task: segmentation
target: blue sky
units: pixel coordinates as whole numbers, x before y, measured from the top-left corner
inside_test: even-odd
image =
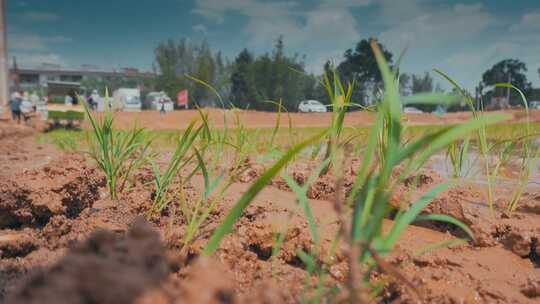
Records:
[[[396,55],[408,44],[409,48],[402,66],[405,72],[422,73],[437,67],[452,75],[457,81],[470,88],[477,84],[486,69],[501,59],[518,57],[529,67],[528,78],[536,86],[540,86],[538,71],[540,67],[540,0],[457,0],[281,0],[277,1],[255,0],[101,0],[85,1],[60,0],[7,0],[8,38],[10,55],[16,55],[21,66],[31,66],[46,62],[75,67],[85,63],[106,67],[137,67],[150,70],[153,60],[153,49],[161,40],[185,37],[196,40],[206,38],[214,49],[220,49],[231,60],[244,46],[258,54],[270,50],[279,35],[283,35],[288,52],[306,55],[307,70],[316,73],[321,71],[323,63],[329,58],[338,63],[347,48],[353,48],[356,42],[363,38],[376,37]]]

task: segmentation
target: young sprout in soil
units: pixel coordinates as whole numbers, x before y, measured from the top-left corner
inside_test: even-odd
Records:
[[[515,211],[526,187],[533,169],[540,154],[540,148],[533,148],[533,138],[531,130],[531,126],[530,115],[526,98],[522,91],[511,84],[507,83],[495,84],[495,87],[504,87],[512,89],[518,92],[525,109],[526,119],[524,133],[520,138],[521,146],[519,157],[521,161],[521,165],[519,166],[518,181],[516,188],[514,189],[510,200],[507,205],[507,211]],[[478,146],[484,162],[484,167],[487,183],[488,203],[492,212],[494,209],[494,183],[500,172],[500,168],[511,161],[510,157],[517,149],[516,145],[517,141],[512,142],[504,141],[495,142],[490,144],[488,140],[486,126],[483,126],[476,131]],[[453,80],[449,76],[438,70],[434,70],[445,79],[451,83],[465,101],[475,118],[485,115],[482,107],[477,111],[474,99]],[[495,154],[495,149],[499,146],[503,147],[498,154]]]
[[[198,136],[202,129],[202,127],[195,129],[195,125],[196,121],[192,121],[181,137],[176,140],[176,147],[172,156],[164,172],[162,172],[156,162],[152,161],[152,166],[156,188],[153,201],[152,212],[161,212],[171,201],[168,196],[170,187],[175,179],[177,178],[180,171],[183,168],[196,156],[189,153],[195,140]]]
[[[89,142],[90,150],[89,154],[96,162],[98,166],[105,174],[110,195],[112,199],[117,199],[119,194],[126,188],[130,175],[147,161],[147,153],[151,143],[145,130],[141,128],[134,128],[128,131],[123,131],[115,130],[113,124],[113,116],[111,112],[106,111],[101,121],[94,117],[85,103],[84,103],[86,114],[92,126],[92,137]],[[106,92],[106,100],[108,100],[108,92]]]
[[[450,161],[451,166],[452,164],[452,172],[454,178],[464,177],[464,167],[468,160],[470,140],[470,137],[467,136],[464,140],[458,140],[451,143],[448,147],[446,151],[446,159]]]

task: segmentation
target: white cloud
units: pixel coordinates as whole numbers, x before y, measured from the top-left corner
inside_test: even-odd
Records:
[[[207,34],[208,31],[206,26],[203,24],[197,24],[192,27],[192,29],[194,32],[204,34],[204,35]]]
[[[323,0],[321,4],[321,6],[325,7],[344,8],[361,7],[366,6],[372,3],[374,1],[370,0]]]
[[[248,39],[247,43],[249,47],[260,49],[269,49],[281,34],[284,38],[287,50],[297,51],[307,54],[307,71],[320,72],[325,61],[334,58],[341,58],[345,50],[352,47],[361,37],[357,21],[350,11],[350,8],[364,6],[370,4],[372,0],[324,0],[315,7],[307,10],[298,8],[298,3],[290,1],[271,2],[260,0],[234,0],[230,1],[208,0],[197,0],[194,12],[218,23],[224,22],[226,13],[233,12],[248,17],[244,32]]]
[[[484,72],[498,62],[507,59],[517,59],[525,63],[528,69],[526,73],[527,79],[533,83],[533,85],[538,86],[539,80],[537,69],[540,65],[540,58],[536,55],[540,53],[540,42],[530,43],[525,49],[522,43],[510,39],[503,35],[500,40],[484,45],[475,47],[455,53],[442,62],[440,67],[449,73],[457,76],[456,80],[464,85],[467,89],[472,90],[475,85],[480,81]]]
[[[450,8],[440,7],[429,7],[425,5],[420,6],[417,0],[411,1],[399,1],[401,4],[394,7],[390,5],[383,9],[385,20],[391,20],[391,27],[387,30],[381,33],[381,41],[394,48],[402,48],[409,43],[414,52],[414,48],[435,47],[456,42],[464,42],[474,37],[494,23],[495,19],[491,14],[489,14],[481,4],[473,4],[469,5],[461,4],[457,4]],[[400,9],[405,2],[412,3],[406,14],[399,19],[389,17],[395,14],[397,18],[400,14]],[[411,8],[417,10],[415,13]]]
[[[409,51],[403,63],[403,68],[405,72],[421,73],[434,67],[438,67],[451,74],[467,88],[471,88],[478,83],[484,71],[499,60],[507,58],[518,58],[526,62],[529,68],[528,79],[538,82],[537,68],[540,64],[540,60],[537,55],[540,51],[540,12],[529,12],[523,16],[512,26],[509,19],[494,15],[493,11],[479,2],[463,1],[454,5],[439,1],[413,0],[318,0],[317,5],[306,8],[294,1],[236,0],[196,0],[194,12],[216,23],[224,23],[228,14],[241,15],[248,20],[242,33],[247,37],[246,46],[257,51],[270,49],[278,36],[283,34],[287,51],[297,51],[306,55],[307,71],[320,73],[325,61],[332,58],[337,64],[341,61],[345,50],[353,47],[361,39],[373,34],[396,56],[405,46],[409,45]],[[375,12],[367,20],[353,14],[360,8],[368,6]]]
[[[17,58],[17,62],[20,67],[30,68],[39,66],[43,64],[53,64],[63,66],[68,66],[67,62],[59,55],[54,53],[46,52],[40,53],[42,52],[33,53],[35,52],[18,52],[11,54]]]
[[[50,44],[59,43],[64,43],[72,40],[68,38],[63,36],[42,36],[29,33],[14,32],[10,32],[8,35],[8,45],[10,49],[27,50],[44,50],[48,48]]]
[[[55,21],[61,18],[60,17],[60,16],[56,14],[48,12],[27,11],[29,12],[19,13],[17,18],[18,18],[23,21],[38,22],[46,22]]]
[[[229,12],[237,12],[251,18],[286,18],[292,14],[293,10],[292,10],[298,3],[291,1],[270,2],[261,0],[230,0],[226,1],[218,0],[197,0],[193,12],[220,23],[224,22],[224,15]]]
[[[532,12],[523,15],[519,23],[515,24],[510,27],[511,32],[517,32],[521,31],[526,32],[536,32],[537,35],[539,30],[540,32],[540,12]]]

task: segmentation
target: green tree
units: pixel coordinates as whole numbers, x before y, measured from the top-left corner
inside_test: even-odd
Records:
[[[376,92],[375,91],[382,86],[382,78],[372,49],[370,45],[370,40],[364,39],[358,42],[354,50],[350,49],[347,50],[344,55],[344,60],[339,64],[337,69],[343,82],[351,82],[356,81],[355,90],[353,93],[353,101],[363,103],[364,97],[370,93]],[[379,47],[383,53],[388,62],[392,64],[392,53],[387,50],[382,44],[378,43]]]
[[[412,75],[412,85],[411,89],[413,94],[423,93],[428,92],[432,92],[434,88],[433,85],[433,80],[429,73],[425,72],[426,73],[422,76],[418,75]]]
[[[172,99],[180,90],[187,89],[189,93],[189,101],[191,106],[196,105],[217,105],[217,99],[212,92],[204,86],[189,79],[186,75],[194,77],[212,86],[223,95],[228,95],[229,83],[230,78],[228,75],[230,67],[222,60],[220,51],[214,54],[206,40],[198,44],[184,39],[178,41],[170,40],[160,43],[155,50],[155,62],[160,73],[156,80],[156,89],[165,91]]]
[[[231,77],[231,100],[236,107],[241,108],[252,108],[257,99],[256,91],[254,87],[254,83],[252,77],[253,57],[246,48],[239,53],[234,62]]]
[[[267,53],[254,59],[247,50],[243,50],[237,57],[232,67],[231,82],[231,100],[237,107],[269,111],[273,111],[278,110],[276,106],[267,102],[269,100],[277,102],[281,100],[285,108],[289,111],[296,111],[300,101],[304,100],[310,91],[312,91],[316,82],[314,77],[305,73],[303,60],[296,54],[292,56],[288,56],[285,51],[284,42],[281,36],[276,42],[275,46],[271,54]]]
[[[400,95],[402,96],[406,96],[411,95],[412,88],[411,85],[411,77],[409,74],[403,73],[399,75],[399,85]]]
[[[527,78],[525,74],[528,71],[525,63],[516,59],[506,59],[495,64],[482,75],[482,81],[483,85],[489,88],[484,98],[485,101],[489,101],[493,97],[505,97],[510,92],[510,99],[509,101],[511,105],[516,105],[523,104],[520,95],[514,90],[507,90],[507,88],[498,88],[492,87],[498,83],[507,83],[509,82],[521,90],[526,94],[529,94],[532,88],[531,83],[527,81]]]

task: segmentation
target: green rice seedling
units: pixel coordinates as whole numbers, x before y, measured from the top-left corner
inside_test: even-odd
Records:
[[[186,206],[188,202],[181,202],[183,216],[186,221],[187,225],[186,231],[181,241],[182,247],[182,255],[186,255],[190,244],[195,239],[200,236],[201,230],[209,217],[215,209],[218,203],[222,198],[226,191],[232,184],[234,181],[233,177],[228,179],[230,180],[225,181],[225,170],[222,169],[221,172],[209,172],[205,163],[206,162],[199,151],[195,149],[195,155],[198,163],[197,168],[202,172],[204,184],[204,191],[192,205]],[[212,179],[211,176],[217,176]]]
[[[522,91],[518,88],[511,84],[505,83],[500,84],[496,84],[495,87],[506,87],[514,90],[518,92],[525,109],[526,115],[526,127],[524,136],[522,137],[523,141],[519,174],[517,187],[513,191],[512,195],[507,207],[507,210],[511,212],[515,210],[529,182],[530,177],[540,155],[540,146],[535,148],[532,141],[536,137],[532,136],[530,116],[527,99]],[[513,147],[514,143],[511,144]]]
[[[155,161],[151,162],[154,175],[154,182],[156,187],[151,212],[161,212],[167,205],[170,201],[167,196],[171,185],[181,169],[185,167],[195,156],[194,154],[189,154],[193,143],[198,136],[202,129],[202,127],[195,129],[196,121],[192,121],[181,137],[178,138],[176,142],[176,147],[167,166],[162,173]]]
[[[448,147],[446,151],[446,159],[449,160],[452,167],[453,177],[456,178],[462,177],[464,176],[463,172],[464,166],[468,159],[469,151],[470,137],[466,137],[464,140],[460,140],[452,142]]]
[[[397,184],[404,180],[412,172],[418,169],[437,151],[444,148],[459,138],[484,126],[502,120],[503,116],[488,116],[477,118],[458,126],[448,127],[423,136],[416,140],[405,143],[402,136],[403,128],[401,117],[401,106],[395,77],[388,67],[376,43],[372,43],[385,85],[384,98],[378,106],[378,112],[376,121],[370,132],[366,149],[348,200],[349,204],[345,204],[340,193],[343,189],[340,164],[343,160],[343,155],[339,146],[333,140],[330,155],[336,180],[336,198],[333,204],[340,224],[340,237],[343,243],[348,245],[345,251],[349,265],[349,273],[345,284],[352,303],[366,300],[366,291],[369,275],[376,267],[396,277],[406,284],[408,283],[404,276],[380,259],[392,251],[397,241],[407,226],[415,221],[432,220],[447,222],[460,227],[472,237],[471,231],[462,223],[448,216],[440,214],[432,214],[419,217],[420,212],[437,194],[454,184],[450,183],[438,185],[411,205],[398,210],[389,233],[383,234],[382,223],[391,211],[390,197]],[[360,269],[358,264],[365,264],[369,267],[363,278],[356,277]],[[393,169],[403,163],[402,172],[397,179],[393,178]],[[347,210],[346,205],[352,206],[352,214]],[[347,220],[346,216],[352,216],[352,221]],[[328,132],[336,134],[340,129]],[[331,91],[331,98],[336,95]],[[424,102],[435,102],[429,99]],[[376,166],[371,165],[377,160]]]
[[[338,218],[340,242],[347,246],[344,250],[349,266],[349,271],[345,285],[348,290],[349,302],[356,303],[366,299],[369,289],[369,275],[376,267],[396,277],[406,284],[408,283],[405,277],[381,259],[393,250],[396,243],[406,227],[415,221],[441,221],[456,225],[473,237],[467,226],[453,218],[442,214],[432,214],[420,216],[421,211],[437,194],[454,184],[450,183],[438,185],[410,206],[405,206],[398,211],[388,233],[383,233],[383,222],[389,215],[392,210],[390,197],[397,184],[423,165],[433,153],[445,148],[451,143],[488,124],[500,121],[506,117],[499,115],[478,117],[458,126],[446,127],[405,143],[402,136],[403,128],[401,117],[401,108],[395,75],[390,70],[376,43],[372,43],[385,85],[384,98],[378,106],[377,119],[369,133],[367,146],[354,184],[347,202],[343,201],[344,193],[342,166],[344,158],[344,147],[341,140],[345,110],[349,105],[352,85],[345,89],[337,80],[332,83],[326,77],[326,87],[332,101],[333,117],[331,126],[325,131],[293,147],[255,181],[237,202],[219,226],[213,232],[203,251],[206,256],[215,252],[224,236],[228,233],[257,194],[290,160],[307,146],[319,142],[323,136],[328,143],[327,152],[321,171],[332,169],[336,180],[336,193],[333,207]],[[305,252],[298,252],[298,257],[303,260],[309,272],[324,275],[317,257]],[[394,178],[393,171],[399,164],[404,166],[398,178]],[[318,280],[324,295],[331,296],[335,291],[326,291],[322,280]],[[318,239],[314,223],[310,223],[310,232],[314,239]],[[368,265],[368,271],[364,271],[362,277],[356,277],[360,272],[360,264]],[[385,140],[384,145],[380,146],[379,136],[383,136]],[[303,193],[303,189],[299,189],[290,183],[296,189],[295,193]],[[377,159],[377,153],[383,157]]]
[[[234,109],[234,114],[236,126],[232,135],[233,137],[230,144],[234,149],[234,154],[233,163],[230,171],[236,174],[241,173],[237,171],[241,168],[241,166],[249,155],[249,148],[251,147],[251,143],[249,139],[249,132],[244,125],[242,121],[238,110]]]
[[[403,130],[397,82],[393,72],[389,68],[376,43],[371,43],[382,74],[385,87],[384,98],[378,108],[378,116],[375,124],[372,128],[367,147],[362,163],[351,194],[353,202],[352,225],[347,227],[345,218],[340,220],[344,239],[349,245],[349,276],[347,287],[351,296],[351,302],[356,302],[362,295],[362,286],[357,284],[363,280],[358,280],[355,273],[358,269],[357,262],[365,263],[377,266],[391,275],[401,276],[386,266],[380,258],[392,251],[397,241],[407,226],[415,221],[426,220],[433,220],[451,223],[463,229],[472,237],[471,231],[462,223],[448,216],[440,214],[431,214],[419,218],[420,211],[439,193],[453,185],[449,183],[436,186],[409,207],[401,208],[394,217],[394,221],[390,230],[386,235],[382,231],[382,223],[391,210],[390,200],[391,194],[396,184],[401,182],[412,172],[418,169],[437,151],[446,147],[457,139],[490,123],[505,119],[500,115],[475,118],[461,125],[450,127],[428,134],[404,144],[402,137]],[[369,170],[369,166],[375,155],[377,139],[382,130],[385,141],[385,145],[379,149],[384,158],[375,169]],[[392,170],[400,164],[404,165],[397,181],[392,179]],[[426,99],[425,102],[441,102],[438,100]],[[364,282],[368,280],[369,272],[364,276]],[[402,279],[402,283],[408,283]]]
[[[285,181],[291,189],[297,196],[297,202],[302,209],[307,220],[310,233],[312,239],[315,245],[311,252],[317,252],[319,244],[319,239],[316,222],[307,196],[307,192],[310,187],[316,180],[319,176],[321,171],[329,164],[329,158],[320,164],[313,173],[309,176],[307,181],[303,185],[299,185],[290,175],[283,173],[282,176]],[[273,252],[273,256],[279,255],[280,248],[283,241],[283,237],[286,235],[287,229],[285,229],[285,232],[281,233],[282,237],[278,239],[274,248]]]
[[[36,135],[36,140],[40,143],[52,144],[61,150],[66,151],[75,151],[82,150],[81,142],[84,140],[86,131],[60,129],[56,129],[45,133],[40,133]]]
[[[270,182],[273,177],[277,175],[284,166],[296,155],[309,145],[319,140],[319,139],[326,134],[323,132],[304,141],[293,147],[257,179],[239,199],[223,221],[216,229],[213,233],[209,241],[202,252],[206,255],[211,255],[217,250],[221,241],[226,234],[230,232],[235,223],[241,216],[244,210],[252,201],[261,190]]]
[[[290,145],[294,145],[294,137],[292,124],[292,120],[290,114],[286,108],[283,105],[281,100],[278,102],[267,100],[269,101],[264,101],[266,102],[277,106],[278,111],[277,112],[277,117],[275,125],[272,131],[272,135],[271,137],[270,144],[271,150],[276,148],[275,145],[276,136],[277,136],[280,129],[281,124],[281,120],[282,110],[283,112],[284,110],[287,115],[288,121],[288,139],[291,140]]]
[[[96,162],[98,166],[106,176],[109,193],[112,199],[117,199],[119,193],[123,191],[131,174],[147,160],[147,155],[151,142],[144,129],[135,127],[128,131],[118,131],[113,128],[113,117],[110,112],[106,112],[102,120],[98,121],[91,113],[88,107],[85,104],[85,110],[92,127],[92,136],[89,141],[90,150],[89,154]]]
[[[506,141],[489,144],[486,125],[476,131],[480,152],[483,157],[484,163],[484,168],[487,181],[488,191],[488,202],[491,210],[494,210],[494,196],[493,191],[495,180],[499,173],[500,168],[509,161],[509,156],[512,155],[516,148],[515,143],[515,137],[513,143]],[[494,85],[497,87],[506,87],[517,91],[520,95],[526,112],[525,133],[522,137],[522,152],[520,156],[521,162],[518,186],[514,191],[508,205],[508,210],[515,210],[517,202],[519,201],[527,185],[535,163],[538,158],[540,151],[539,149],[534,150],[531,145],[532,137],[532,129],[528,104],[523,92],[511,84],[503,83]],[[472,111],[474,117],[478,117],[485,115],[482,109],[478,111],[474,105],[474,99],[467,93],[453,80],[449,76],[438,70],[434,70],[455,87]],[[496,147],[502,145],[503,149],[499,153],[496,158],[492,158]]]
[[[332,81],[326,72],[323,76],[324,84],[331,101],[332,117],[327,142],[326,152],[324,160],[331,159],[331,160],[326,167],[321,172],[321,176],[327,173],[331,166],[336,164],[335,159],[331,158],[336,154],[341,152],[336,148],[341,147],[340,139],[342,134],[345,115],[350,107],[353,106],[351,99],[354,86],[354,81],[348,84],[346,91],[340,80],[338,73],[333,69],[332,76]],[[339,172],[339,168],[333,171]]]
[[[491,164],[490,153],[493,146],[489,145],[486,126],[484,125],[474,132],[476,133],[477,140],[480,153],[483,157],[484,165],[484,169],[487,180],[488,189],[487,190],[489,207],[493,212],[494,205],[493,188],[494,178]],[[443,72],[437,69],[433,70],[450,83],[457,91],[471,111],[474,118],[479,118],[484,115],[482,106],[480,110],[476,110],[475,101],[472,96],[468,93],[449,76]]]

